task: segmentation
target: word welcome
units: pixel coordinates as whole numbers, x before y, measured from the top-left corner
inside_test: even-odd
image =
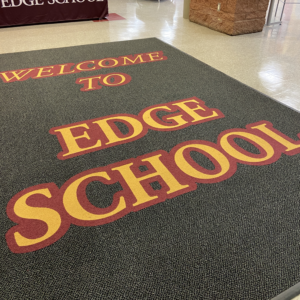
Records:
[[[162,50],[157,52],[153,52],[122,56],[115,58],[107,58],[95,60],[84,61],[76,64],[74,63],[70,63],[54,65],[40,67],[21,69],[8,71],[0,73],[0,77],[4,83],[10,83],[16,81],[24,81],[30,78],[35,79],[66,75],[89,71],[98,70],[104,68],[113,68],[122,66],[126,66],[139,64],[160,61],[167,60],[167,56],[163,56]]]
[[[94,168],[76,175],[63,184],[60,189],[53,183],[40,184],[26,189],[14,196],[7,205],[7,215],[14,222],[18,224],[6,232],[6,241],[11,251],[15,253],[24,253],[34,251],[49,246],[61,238],[67,231],[71,224],[79,226],[97,226],[112,222],[124,216],[130,212],[135,212],[174,197],[187,193],[196,189],[198,183],[206,184],[220,182],[230,178],[237,171],[237,163],[258,166],[270,164],[278,160],[282,154],[293,155],[300,153],[300,142],[293,140],[274,128],[271,122],[261,121],[256,123],[248,124],[244,130],[240,128],[225,130],[219,134],[217,143],[201,140],[186,141],[175,146],[170,153],[160,150],[103,167]],[[124,190],[114,193],[112,204],[106,208],[99,208],[92,205],[86,195],[86,186],[94,181],[109,185],[119,182]],[[207,170],[190,157],[192,152],[197,152],[206,156],[215,166],[214,170]],[[259,155],[249,152],[238,146],[235,141],[236,138],[249,142],[259,150]],[[157,190],[152,188],[151,183],[158,182],[161,188]],[[146,166],[147,171],[141,171],[141,166]]]
[[[195,97],[152,106],[143,109],[138,116],[130,114],[117,114],[99,118],[56,127],[50,129],[50,134],[56,135],[63,150],[56,156],[60,159],[63,160],[91,152],[107,148],[137,140],[146,135],[149,129],[157,131],[172,131],[182,129],[189,126],[198,124],[225,117],[222,112],[217,109],[208,108],[203,101]],[[128,133],[125,134],[120,131],[115,122],[121,123],[127,127]],[[167,113],[161,118],[158,117],[158,113]]]

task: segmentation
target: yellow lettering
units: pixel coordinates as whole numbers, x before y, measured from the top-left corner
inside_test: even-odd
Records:
[[[41,207],[32,207],[27,205],[26,201],[30,196],[35,195],[42,195],[48,198],[52,198],[49,189],[45,189],[41,189],[32,191],[20,197],[16,202],[14,206],[14,213],[18,216],[24,219],[40,220],[46,223],[48,227],[47,232],[41,237],[33,239],[30,239],[23,236],[18,232],[15,232],[14,235],[17,245],[21,247],[33,245],[41,242],[46,240],[52,236],[57,232],[60,227],[61,223],[61,218],[59,213],[53,209]]]
[[[6,72],[0,73],[3,77],[6,82],[8,82],[18,80],[18,81],[24,78],[24,77],[26,78],[29,73],[33,70],[35,69],[26,69],[24,70],[19,70],[18,72],[16,71],[11,71],[9,72],[13,74],[14,75],[9,78],[7,75],[8,72]],[[26,72],[23,74],[21,73]]]
[[[92,77],[82,78],[78,80],[79,85],[82,82],[88,81],[88,84],[87,89],[85,83],[84,84],[84,91],[92,90],[97,89],[99,89],[99,87],[97,83],[99,79],[100,81],[101,76],[95,76],[97,77]],[[93,80],[93,79],[98,79],[94,81]],[[95,83],[95,85],[92,84]]]
[[[108,141],[105,145],[116,143],[127,140],[132,139],[140,135],[143,130],[143,126],[141,122],[136,119],[132,117],[126,116],[115,116],[117,117],[112,117],[100,120],[94,121],[93,123],[97,124],[102,130],[108,139]],[[113,129],[111,127],[108,122],[111,120],[116,121],[124,123],[128,122],[132,127],[133,128],[133,132],[128,136],[122,137],[117,136]]]
[[[88,147],[82,148],[78,146],[77,140],[83,138],[90,140],[90,137],[84,129],[84,135],[76,136],[74,137],[71,130],[75,128],[82,128],[89,129],[88,125],[84,123],[82,124],[76,125],[68,127],[60,128],[53,131],[55,132],[59,132],[61,135],[65,143],[68,150],[68,152],[63,154],[63,157],[69,156],[73,154],[81,152],[95,148],[101,147],[101,141],[97,140],[96,144],[92,146]]]
[[[60,66],[60,72],[57,74],[61,75],[70,74],[75,72],[75,69],[71,70],[73,71],[65,72],[65,67],[67,66],[71,66],[75,64],[63,64],[58,66]]]
[[[119,203],[115,209],[107,213],[101,213],[101,208],[94,207],[95,212],[97,211],[98,213],[93,213],[89,212],[82,207],[78,198],[78,189],[81,183],[85,180],[89,178],[96,177],[104,178],[105,179],[110,180],[110,178],[106,172],[98,172],[92,173],[81,177],[70,184],[65,191],[63,198],[63,203],[65,208],[69,215],[76,219],[84,221],[91,221],[102,220],[112,216],[118,213],[126,208],[126,204],[124,198],[125,197],[120,197]]]
[[[88,71],[93,70],[97,67],[94,66],[90,68],[81,68],[81,65],[86,64],[91,64],[91,63],[95,64],[95,61],[84,61],[86,62],[82,62],[76,65],[76,68],[81,71]]]
[[[193,121],[191,122],[196,122],[204,120],[218,116],[218,113],[214,110],[213,110],[211,115],[207,116],[201,116],[199,113],[195,112],[199,110],[205,112],[207,111],[207,108],[204,108],[200,106],[198,101],[194,99],[189,99],[191,100],[185,100],[181,102],[175,103],[174,103],[171,105],[177,106],[187,113],[188,114],[193,118]],[[185,103],[195,103],[198,105],[194,108],[191,108]]]
[[[230,167],[230,163],[225,155],[215,148],[211,146],[203,144],[190,144],[180,147],[176,152],[174,158],[177,165],[183,172],[192,177],[199,179],[208,180],[212,180],[220,177],[224,175],[229,171]],[[214,172],[207,170],[207,172],[202,172],[198,170],[189,163],[188,163],[183,154],[186,149],[190,149],[192,151],[201,150],[198,152],[204,152],[213,157],[218,163],[221,169],[216,175]],[[201,167],[201,169],[205,169]]]
[[[160,154],[148,158],[142,159],[142,162],[149,162],[154,168],[157,171],[138,178],[135,176],[130,167],[134,164],[131,163],[113,168],[112,170],[116,170],[119,171],[137,200],[132,206],[137,206],[158,198],[158,195],[150,196],[145,190],[141,183],[142,181],[158,176],[160,176],[169,187],[167,194],[173,193],[183,189],[190,186],[186,185],[181,185],[177,180],[160,160],[159,158],[162,155]]]
[[[220,140],[220,144],[221,146],[228,154],[242,162],[247,163],[260,163],[268,160],[274,156],[275,152],[274,153],[274,148],[266,141],[258,136],[247,132],[241,131],[232,131],[222,136]],[[250,156],[241,152],[235,146],[234,148],[228,140],[229,136],[233,136],[237,138],[244,138],[248,139],[256,144],[257,144],[267,153],[262,157],[257,157],[257,155],[252,154],[252,156]]]
[[[52,76],[53,74],[54,73],[48,74],[42,74],[45,73],[50,73],[54,67],[55,66],[51,66],[47,67],[43,67],[39,68],[38,67],[39,71],[36,77],[33,78],[39,78],[43,77]]]
[[[124,59],[123,65],[127,65],[126,61],[127,59],[130,63],[135,64],[138,62],[136,62],[139,58],[140,62],[139,63],[141,63],[146,62],[142,59],[142,55],[137,55],[134,60],[132,60],[128,57],[126,56],[122,57],[120,57]]]
[[[120,74],[116,74],[118,73],[114,74],[110,74],[105,77],[104,76],[103,82],[105,85],[110,86],[116,86],[120,85],[125,82],[126,79],[124,75]],[[121,78],[121,82],[115,83],[107,82],[109,81],[107,80],[111,77],[113,77],[114,76],[119,76]],[[113,81],[115,82],[117,80]]]
[[[115,67],[119,63],[118,60],[111,58],[107,58],[100,60],[98,63],[99,66],[105,68]],[[109,63],[107,66],[106,64],[102,65],[104,64],[102,63],[106,61],[112,61],[115,63],[112,65]]]
[[[147,53],[148,57],[149,55],[150,61],[156,61],[163,60],[163,57],[159,57],[159,52],[153,52],[151,53]]]
[[[265,126],[268,124],[265,124],[267,123],[256,126],[250,127],[252,129],[257,129],[259,130],[273,139],[282,145],[286,147],[285,153],[286,152],[288,152],[300,148],[300,143],[298,142],[297,144],[293,141],[290,139],[290,141],[286,139],[289,139],[288,137],[285,138],[283,134],[280,135],[275,132],[273,128],[273,130]]]
[[[169,111],[173,111],[167,106],[162,106],[158,107],[150,108],[143,113],[143,120],[150,126],[154,128],[161,129],[170,129],[179,127],[184,125],[188,123],[188,122],[183,119],[181,115],[174,116],[170,116],[166,117],[167,122],[168,121],[173,121],[175,122],[168,123],[164,122],[160,123],[157,122],[152,118],[151,113],[156,110]]]

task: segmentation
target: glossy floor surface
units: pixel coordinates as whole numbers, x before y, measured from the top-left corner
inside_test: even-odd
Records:
[[[183,0],[109,0],[109,12],[121,15],[125,20],[102,22],[84,21],[14,27],[0,29],[0,53],[6,53],[98,43],[156,37],[166,42],[238,80],[300,112],[300,5],[287,5],[284,12],[282,25],[274,25],[264,28],[263,32],[232,37],[190,22],[183,18]]]

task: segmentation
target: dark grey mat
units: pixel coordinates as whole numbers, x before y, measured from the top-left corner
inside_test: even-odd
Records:
[[[5,238],[7,231],[16,224],[6,215],[6,208],[10,199],[23,190],[39,184],[54,183],[60,188],[67,180],[81,172],[119,162],[159,150],[169,151],[178,144],[191,140],[203,140],[217,143],[217,136],[226,129],[245,128],[247,124],[265,120],[271,122],[275,128],[295,141],[300,130],[300,114],[156,39],[139,40],[0,55],[0,72],[25,68],[84,61],[146,52],[163,51],[168,60],[48,78],[9,83],[0,82],[1,161],[0,244],[0,299],[243,299],[271,299],[300,281],[299,267],[300,259],[299,185],[300,155],[282,155],[277,161],[261,166],[238,163],[236,173],[222,182],[207,184],[199,183],[194,191],[188,192],[136,212],[132,212],[117,220],[104,225],[85,227],[72,225],[58,241],[40,250],[17,254],[8,248]],[[62,149],[56,137],[48,132],[53,127],[115,114],[136,114],[149,106],[197,96],[210,108],[216,108],[224,114],[224,118],[169,132],[149,130],[145,136],[135,141],[60,161],[56,156]],[[128,85],[82,93],[75,82],[76,78],[121,71],[133,77]],[[100,207],[109,206],[115,193],[121,189],[120,184],[107,185],[92,183],[87,188],[87,195],[92,205]],[[45,233],[45,223],[28,221],[34,229],[41,227],[40,234]],[[199,156],[194,159],[205,167],[212,168],[210,162]],[[250,145],[239,141],[240,147],[256,153]]]

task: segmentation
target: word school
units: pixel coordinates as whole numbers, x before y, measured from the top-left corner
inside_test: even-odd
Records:
[[[118,162],[102,167],[94,168],[80,173],[67,180],[60,189],[55,183],[46,183],[30,187],[16,194],[9,202],[7,206],[7,214],[10,219],[17,224],[8,230],[6,234],[6,239],[9,249],[15,253],[25,253],[35,251],[48,246],[59,240],[68,230],[71,224],[79,226],[97,226],[109,223],[121,218],[129,213],[134,212],[197,189],[197,184],[207,184],[221,182],[233,176],[237,169],[239,164],[259,166],[271,164],[277,161],[283,154],[291,156],[300,153],[300,141],[295,141],[274,128],[272,123],[264,120],[247,125],[243,128],[227,129],[219,134],[217,143],[203,140],[191,140],[180,143],[168,152],[160,150],[137,157]],[[174,112],[173,105],[182,109],[177,114],[164,118],[171,123],[167,125],[153,116],[148,120],[142,112],[143,125],[156,124],[153,128],[159,129],[159,123],[165,131],[169,129],[163,126],[173,126],[178,129],[191,125],[196,116],[203,117],[202,113],[218,114],[214,117],[225,117],[219,110],[204,107],[204,102],[194,97],[189,99],[171,102],[161,106],[153,106],[153,111],[162,110]],[[123,190],[114,193],[112,203],[109,207],[103,208],[96,207],[89,202],[86,193],[87,186],[93,182],[100,182],[105,185],[111,185],[119,182]],[[77,139],[88,139],[90,133],[86,132],[76,137],[72,131],[72,125],[60,128],[53,129],[53,134],[59,134],[64,150],[60,155],[71,156],[82,154],[90,149],[81,148]],[[191,152],[198,152],[207,157],[215,165],[213,170],[206,169],[195,161],[191,156]],[[120,139],[110,125],[106,128],[100,125],[107,138],[105,145],[120,143]],[[234,142],[236,138],[244,140],[251,144],[259,150],[258,154],[247,151]],[[108,119],[104,118],[91,122],[107,124]],[[154,189],[151,185],[154,181],[159,183],[161,189]],[[128,141],[132,141],[134,129],[129,134]],[[84,129],[87,121],[76,125]],[[198,101],[197,107],[192,107],[187,106],[196,103],[190,100]],[[151,108],[146,108],[146,116],[151,114]],[[101,145],[98,140],[95,145],[100,149]],[[147,170],[141,171],[142,165]],[[190,116],[189,122],[185,117]]]

